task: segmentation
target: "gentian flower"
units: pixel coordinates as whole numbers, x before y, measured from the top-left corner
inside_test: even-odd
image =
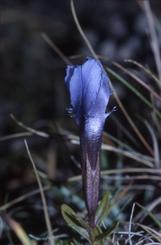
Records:
[[[102,135],[105,121],[109,113],[106,112],[106,108],[111,94],[111,90],[109,84],[109,79],[100,61],[92,58],[88,58],[82,65],[75,66],[71,65],[67,67],[65,80],[70,96],[71,109],[75,117],[76,122],[79,127],[80,131],[80,141],[82,164],[82,168],[83,186],[85,195],[86,205],[88,212],[89,222],[92,227],[96,226],[95,225],[95,214],[98,203],[99,197],[100,168],[100,151],[102,140]]]

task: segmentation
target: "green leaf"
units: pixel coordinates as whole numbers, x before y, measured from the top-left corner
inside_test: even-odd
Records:
[[[88,228],[88,224],[79,217],[77,215],[72,208],[65,204],[64,203],[61,207],[61,212],[64,219],[69,226],[78,233],[84,238],[88,240],[89,242]]]
[[[105,193],[101,201],[100,202],[96,212],[96,224],[100,224],[103,220],[108,214],[110,210],[111,206],[110,195],[107,191],[107,193]]]
[[[72,244],[75,245],[80,245],[79,241],[78,243],[74,238],[73,243],[69,244],[72,245]]]
[[[110,236],[117,227],[119,222],[118,221],[114,221],[112,225],[106,230],[105,229],[102,233],[95,237],[95,241],[99,241],[104,239]]]
[[[95,241],[95,239],[95,238],[101,234],[102,234],[102,230],[101,227],[98,226],[94,228],[92,232],[93,234],[94,239],[95,243],[94,241],[94,245],[104,245],[103,240],[101,241]]]

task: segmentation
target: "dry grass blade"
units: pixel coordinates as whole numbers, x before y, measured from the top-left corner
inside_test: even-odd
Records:
[[[14,232],[19,239],[23,245],[36,245],[37,243],[33,241],[31,241],[23,228],[20,224],[13,219],[7,214],[4,214],[3,217],[6,222]]]
[[[115,145],[116,144],[123,149],[131,151],[135,152],[134,151],[134,149],[130,146],[123,142],[121,141],[123,140],[116,138],[118,137],[115,137],[109,133],[108,134],[105,132],[103,132],[103,140],[104,144],[108,144],[110,142],[111,145]],[[133,143],[137,143],[136,141],[132,141]]]
[[[154,153],[154,157],[156,168],[159,168],[157,169],[161,168],[160,156],[158,143],[155,133],[153,129],[147,121],[145,121],[145,125],[146,125],[151,135],[153,142]]]
[[[132,207],[132,210],[131,211],[129,223],[128,232],[129,244],[132,245],[133,244],[131,239],[131,235],[132,221],[135,207],[135,202]]]
[[[160,242],[161,245],[161,234],[148,226],[147,226],[140,224],[136,224],[139,226],[143,229],[154,238],[159,242]]]
[[[130,124],[134,131],[137,135],[138,137],[144,145],[148,151],[149,151],[151,155],[153,155],[153,151],[146,141],[137,128],[133,122],[129,115],[125,109],[118,96],[114,88],[111,83],[111,86],[114,92],[114,96],[121,109],[127,120]],[[82,27],[81,27],[77,17],[74,5],[73,0],[71,0],[71,9],[73,16],[74,20],[79,31],[81,35],[87,46],[91,52],[92,55],[97,59],[98,59],[98,57],[91,45],[84,33]]]
[[[156,101],[155,101],[153,96],[151,96],[152,106],[153,104],[153,110],[151,116],[152,114],[152,118],[156,127],[158,131],[159,135],[161,135],[160,119],[160,118],[157,117],[157,113],[158,114],[156,110]]]
[[[151,238],[147,237],[144,238],[135,244],[136,245],[144,245],[142,244],[151,245],[158,245],[159,244],[160,245],[160,243],[155,243]],[[150,239],[150,243],[149,241]]]
[[[113,70],[109,68],[106,68],[111,75],[122,83],[129,89],[140,99],[145,103],[143,104],[145,104],[152,109],[153,109],[159,118],[161,118],[161,114],[157,109],[143,94],[139,92],[139,90],[134,87],[134,86],[121,76]]]
[[[153,163],[151,161],[152,159],[147,157],[147,159],[144,155],[140,154],[139,154],[135,152],[126,151],[116,147],[109,145],[107,145],[103,144],[102,147],[103,150],[105,150],[117,153],[118,154],[120,154],[126,157],[130,158],[147,166],[152,167],[153,167]]]
[[[152,167],[153,167],[153,158],[143,155],[139,153],[127,151],[120,149],[120,148],[105,144],[102,144],[101,149],[117,153],[129,158],[130,158],[147,166]],[[73,144],[79,144],[79,143],[78,139],[72,139],[69,141]]]
[[[158,197],[158,198],[151,202],[146,208],[147,210],[151,212],[155,207],[161,204],[161,197]]]
[[[156,175],[140,174],[142,175],[131,176],[127,175],[121,176],[116,175],[112,176],[106,175],[107,176],[102,176],[103,179],[114,180],[122,180],[122,183],[124,180],[124,182],[128,181],[129,183],[129,181],[138,180],[151,180],[157,182],[157,181],[160,182],[161,177]]]
[[[115,98],[117,101],[121,109],[127,120],[130,124],[133,129],[138,136],[138,137],[150,153],[152,156],[153,154],[153,152],[151,148],[146,141],[139,131],[136,127],[132,120],[126,111],[123,105],[116,94],[116,91],[115,94]],[[77,17],[74,5],[73,0],[71,0],[71,9],[73,16],[74,20],[79,31],[81,35],[87,46],[91,52],[92,55],[97,59],[98,59],[98,57],[91,45],[84,33],[82,28],[81,27]],[[66,64],[69,64],[70,61],[66,58],[66,62],[63,57],[64,57],[64,53],[62,58],[62,53],[56,45],[54,43],[54,47],[52,44],[52,41],[47,39],[46,38],[46,36],[42,36],[44,37],[43,38],[45,37],[45,38],[48,43],[51,47],[52,46],[56,53],[63,59]],[[114,91],[114,88],[113,89]]]
[[[4,136],[0,137],[0,142],[14,139],[18,138],[22,138],[31,136],[34,134],[30,132],[23,132],[21,133],[17,133]]]
[[[131,232],[131,236],[144,237],[143,233],[142,235],[143,231],[139,231],[137,232]],[[127,236],[128,234],[128,230],[127,232],[125,231],[120,231],[115,233],[118,234],[122,236]],[[126,242],[125,244],[127,244]],[[143,245],[142,243],[141,245]]]
[[[138,141],[134,135],[133,136],[132,132],[127,129],[126,125],[122,125],[124,124],[120,122],[116,116],[115,118],[115,114],[113,114],[111,120],[112,118],[112,120],[116,125],[117,129],[118,127],[118,132],[120,132],[120,130],[123,134],[124,135],[136,146],[138,146]],[[122,145],[122,147],[124,143],[123,142],[119,145]],[[109,133],[107,134],[108,136],[109,138]],[[103,139],[104,141],[104,136]],[[105,135],[105,132],[104,133]]]
[[[40,136],[40,137],[49,138],[49,135],[47,133],[37,130],[34,129],[25,125],[25,124],[17,120],[13,114],[10,115],[13,120],[22,128],[33,134]]]
[[[148,245],[161,245],[161,243],[159,242],[152,241],[148,243],[145,244]],[[143,243],[142,242],[142,244],[143,244]],[[137,244],[136,243],[136,245],[137,245]]]
[[[50,245],[55,245],[55,243],[53,235],[52,228],[49,216],[47,205],[46,199],[44,193],[42,184],[38,173],[34,162],[32,157],[26,140],[24,141],[27,152],[28,155],[33,167],[34,171],[37,181],[40,191],[40,193],[43,205],[44,215],[47,228],[48,234]]]
[[[150,5],[149,0],[143,0],[143,6],[147,19],[149,27],[150,34],[151,38],[151,42],[152,50],[153,52],[156,65],[159,77],[159,82],[158,84],[161,89],[161,62],[160,51],[159,44],[155,28],[154,20]]]
[[[134,173],[155,174],[159,176],[161,175],[161,169],[147,168],[126,168],[122,169],[113,169],[101,171],[101,177],[108,175],[121,174]],[[68,178],[68,182],[74,182],[80,180],[81,180],[81,176],[79,175],[77,176],[76,176]]]
[[[64,62],[65,64],[70,65],[72,64],[70,61],[62,52],[57,46],[47,35],[48,34],[42,33],[41,34],[42,37],[47,43],[55,52]]]
[[[153,209],[160,204],[161,204],[161,197],[159,197],[153,201],[144,208],[149,212],[152,212]],[[145,213],[144,210],[142,210],[136,215],[134,220],[136,221],[134,222],[140,221],[138,222],[143,222],[143,221],[146,217],[148,214],[149,213]]]
[[[77,17],[74,4],[73,0],[70,1],[70,2],[72,14],[73,16],[73,18],[78,29],[78,30],[80,33],[85,42],[91,53],[95,59],[99,59],[98,58],[96,54],[89,41],[85,35],[83,30],[82,27],[81,27]]]
[[[130,63],[131,63],[142,69],[143,71],[153,79],[155,79],[153,80],[157,83],[159,83],[159,79],[148,69],[140,63],[134,60],[130,59],[127,59],[123,61]]]
[[[134,79],[141,85],[145,88],[157,99],[161,101],[161,96],[158,94],[151,88],[138,77],[132,73],[124,67],[118,63],[117,62],[113,62],[113,63],[116,67],[120,69],[126,74],[127,74]]]
[[[127,157],[131,158],[148,166],[152,167],[154,159],[151,157],[144,154],[144,155],[135,151],[127,145],[121,141],[108,134],[108,138],[111,138],[114,142],[115,140],[117,144],[122,146],[122,147],[126,149],[127,150],[120,149],[119,147],[115,147],[115,146],[103,143],[101,146],[102,151],[103,150],[112,151],[110,152],[115,152],[124,156]],[[80,143],[78,136],[75,135],[71,132],[62,128],[59,128],[60,132],[61,135],[66,136],[66,138],[70,143],[74,144],[79,145]],[[105,132],[104,131],[105,140],[108,142],[107,136]]]
[[[143,144],[150,153],[152,155],[153,155],[153,151],[152,149],[144,138],[143,136],[135,125],[132,119],[127,112],[119,98],[112,84],[111,83],[111,87],[113,91],[114,96],[116,100],[124,115],[127,120],[138,137]]]
[[[32,196],[40,193],[40,192],[39,188],[38,190],[35,190],[28,193],[20,196],[7,203],[3,204],[5,205],[0,206],[0,211],[5,211],[9,208],[10,208],[16,204],[23,201]],[[43,188],[43,191],[45,191],[49,190],[49,187],[47,186]]]
[[[141,173],[141,172],[145,174],[146,173],[152,174],[156,174],[161,175],[161,169],[149,168],[126,168],[122,169],[115,169],[105,170],[101,172],[102,174],[103,175],[123,173]]]

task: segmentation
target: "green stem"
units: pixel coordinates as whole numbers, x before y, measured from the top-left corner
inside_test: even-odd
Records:
[[[90,227],[89,230],[90,244],[93,245],[94,245],[94,238],[95,240],[93,229],[94,228]]]

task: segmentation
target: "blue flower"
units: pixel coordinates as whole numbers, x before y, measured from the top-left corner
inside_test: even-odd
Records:
[[[109,79],[100,61],[92,58],[88,58],[84,64],[76,66],[71,65],[67,67],[65,81],[70,94],[71,104],[73,110],[73,114],[75,114],[77,124],[81,124],[82,120],[89,118],[99,118],[104,121],[108,114],[106,111],[106,107],[108,103],[111,94],[111,90],[109,86]]]
[[[80,131],[80,144],[81,148],[82,168],[83,185],[84,189],[86,204],[89,216],[89,221],[91,226],[95,227],[95,214],[98,203],[99,195],[100,167],[100,151],[102,140],[102,135],[105,121],[109,113],[106,112],[106,108],[108,104],[111,93],[109,82],[109,78],[102,65],[100,61],[92,58],[88,58],[82,65],[75,66],[71,65],[67,67],[65,80],[70,96],[70,102],[73,115],[74,114],[76,122],[79,127]]]

